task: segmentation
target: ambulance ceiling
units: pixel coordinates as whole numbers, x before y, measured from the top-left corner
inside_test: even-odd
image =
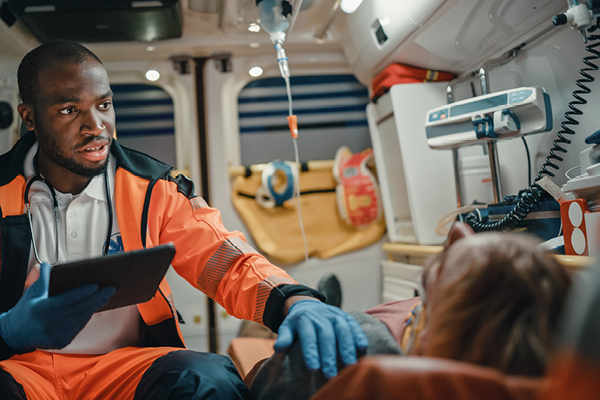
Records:
[[[370,0],[363,2],[356,12],[346,17],[348,29],[347,39],[342,42],[347,60],[356,76],[365,84],[376,74],[391,63],[402,63],[427,68],[460,73],[471,70],[545,32],[555,31],[562,28],[552,28],[552,17],[567,8],[565,0],[425,0],[398,2],[387,0]]]
[[[178,6],[180,7],[181,29],[180,37],[166,40],[128,42],[114,41],[119,38],[107,34],[108,42],[98,41],[98,35],[88,36],[94,40],[79,40],[85,43],[105,61],[122,60],[125,53],[127,60],[163,60],[173,55],[184,54],[195,56],[206,56],[218,53],[253,54],[272,53],[273,49],[267,34],[263,32],[249,32],[249,24],[258,20],[258,11],[254,0],[180,0]],[[336,51],[341,53],[341,46],[337,39],[336,30],[332,27],[321,40],[315,38],[315,32],[322,30],[330,22],[336,22],[338,11],[332,14],[336,0],[302,0],[302,7],[286,45],[291,51]],[[36,30],[36,24],[22,19],[9,29],[0,21],[0,44],[14,42],[14,37],[18,37],[22,43],[13,44],[9,52],[15,53],[14,47],[21,48],[22,54],[42,37]],[[79,38],[87,36],[75,31],[87,29],[84,22],[67,24]],[[36,4],[43,9],[42,3],[53,3],[48,0],[23,0]],[[130,3],[152,3],[148,1],[131,1]],[[53,18],[51,10],[48,14],[48,19]],[[142,37],[150,37],[147,30]],[[300,0],[290,0],[297,5]],[[70,0],[62,0],[64,4]],[[176,26],[170,26],[171,31]],[[163,1],[154,1],[158,4]]]
[[[362,82],[368,83],[374,74],[390,63],[399,62],[430,68],[459,72],[464,71],[519,44],[523,40],[549,25],[550,17],[565,7],[565,0],[365,0],[354,14],[347,15],[339,10],[340,0],[302,0],[302,8],[286,43],[288,54],[316,53],[344,55],[349,65]],[[150,41],[106,42],[87,43],[104,61],[137,60],[164,60],[176,55],[209,56],[221,53],[257,56],[273,54],[273,48],[266,33],[248,31],[249,24],[258,20],[258,10],[254,0],[178,0],[180,31],[176,39]],[[0,56],[4,53],[18,58],[37,43],[30,27],[20,21],[9,28],[0,21]],[[14,4],[31,3],[43,8],[44,3],[73,4],[74,8],[89,8],[92,2],[77,0],[0,0],[3,5],[8,1]],[[103,7],[112,4],[122,8],[124,4],[170,4],[177,0],[102,0]],[[81,23],[63,24],[74,31],[86,29],[86,22]],[[386,33],[386,42],[378,43],[378,27]],[[152,37],[153,32],[146,32],[144,37]],[[301,0],[288,0],[297,5]]]

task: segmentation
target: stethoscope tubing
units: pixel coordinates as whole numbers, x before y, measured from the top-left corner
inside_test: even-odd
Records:
[[[56,192],[53,186],[43,177],[39,174],[34,176],[27,182],[24,193],[24,201],[27,212],[27,216],[31,233],[32,244],[35,260],[40,264],[43,262],[40,257],[33,232],[33,224],[31,214],[31,203],[29,198],[29,194],[32,184],[38,181],[42,182],[49,188],[53,204],[55,239],[55,255],[56,259],[54,264],[58,263],[59,259],[58,232],[59,212]],[[106,200],[108,215],[108,229],[103,248],[103,255],[107,255],[110,245],[110,238],[112,233],[113,217],[112,203],[108,181],[108,166],[104,170],[104,181]]]

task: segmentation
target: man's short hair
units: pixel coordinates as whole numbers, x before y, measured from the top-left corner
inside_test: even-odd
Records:
[[[70,41],[56,41],[43,44],[32,50],[25,55],[18,68],[18,80],[19,94],[23,103],[29,104],[33,104],[38,90],[38,75],[41,70],[59,62],[66,63],[81,63],[90,58],[102,64],[102,61],[90,50],[78,43]]]

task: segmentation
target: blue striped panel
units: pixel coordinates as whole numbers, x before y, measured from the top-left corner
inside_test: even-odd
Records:
[[[332,92],[327,93],[301,94],[293,95],[293,101],[302,100],[310,100],[336,98],[346,98],[344,97],[353,98],[360,97],[364,98],[365,108],[368,101],[368,93],[367,89],[358,89],[356,90],[351,90]],[[237,100],[239,104],[255,103],[260,102],[287,102],[287,96],[284,91],[283,95],[273,96],[241,97]]]
[[[300,132],[304,129],[322,129],[332,127],[362,127],[367,125],[365,109],[368,102],[368,91],[351,75],[320,75],[316,76],[299,76],[291,78],[293,104],[297,106],[293,111],[298,117],[299,128]],[[271,132],[280,131],[282,127],[287,126],[288,102],[283,79],[276,77],[271,77],[252,81],[243,88],[238,97],[240,133],[265,132]],[[319,106],[311,106],[311,101],[318,101]],[[328,106],[328,101],[334,103]]]
[[[116,115],[116,126],[118,137],[141,136],[164,135],[174,135],[175,128],[174,121],[174,107],[173,102],[169,94],[163,89],[157,86],[146,84],[115,84],[111,86],[113,91],[113,99]]]
[[[353,75],[343,74],[339,75],[317,75],[293,76],[289,79],[292,86],[303,85],[314,85],[336,83],[356,83],[358,82]],[[265,87],[277,87],[282,85],[282,78],[278,77],[269,77],[256,80],[249,83],[244,88]]]
[[[366,127],[368,126],[367,120],[352,120],[350,121],[342,121],[324,122],[312,124],[304,124],[302,129],[316,129],[339,128]],[[251,126],[240,128],[240,132],[245,134],[248,133],[256,133],[277,132],[288,133],[289,129],[288,125],[282,125],[273,125],[267,126],[263,125],[259,126]]]
[[[312,108],[296,108],[294,112],[297,116],[311,114],[320,114],[342,112],[364,111],[365,106],[361,104],[362,105],[354,105],[330,107]],[[239,118],[255,118],[271,116],[282,116],[286,117],[288,114],[288,109],[287,109],[253,112],[239,112]]]
[[[328,75],[297,76],[291,77],[293,113],[298,116],[298,124],[301,149],[307,150],[300,153],[303,160],[331,158],[335,157],[335,149],[345,145],[350,147],[352,151],[359,151],[370,143],[366,113],[366,106],[369,102],[368,91],[353,75],[346,74]],[[241,157],[242,164],[250,164],[290,158],[289,152],[282,152],[282,141],[286,136],[289,141],[289,130],[286,117],[288,116],[288,99],[283,79],[278,77],[270,77],[256,80],[246,85],[238,94],[238,107],[239,131],[242,136]],[[302,144],[303,132],[314,141],[316,137],[320,144]]]

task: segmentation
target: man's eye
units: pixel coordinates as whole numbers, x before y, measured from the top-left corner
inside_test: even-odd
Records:
[[[107,101],[100,104],[99,109],[102,110],[107,110],[111,108],[112,104],[112,102],[111,101]]]
[[[70,106],[65,108],[59,110],[59,114],[60,113],[64,115],[69,115],[76,111],[76,109],[74,106]]]

